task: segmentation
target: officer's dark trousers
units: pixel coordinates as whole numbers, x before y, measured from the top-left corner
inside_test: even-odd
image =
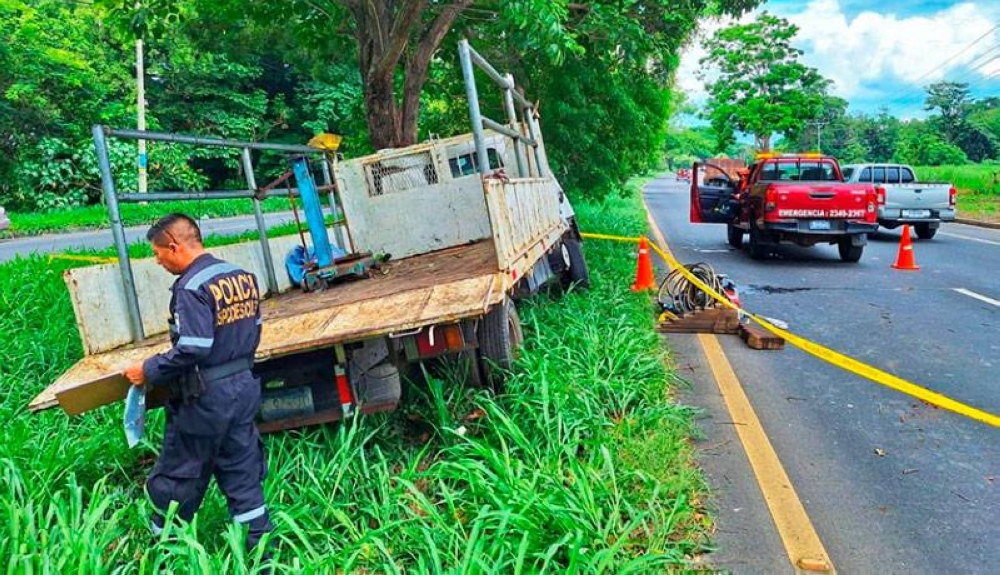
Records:
[[[164,514],[173,500],[179,503],[177,516],[189,522],[201,504],[212,475],[227,498],[232,520],[249,526],[248,546],[252,548],[271,527],[263,496],[262,483],[266,473],[265,457],[254,419],[259,407],[260,397],[259,381],[248,371],[207,383],[205,394],[190,404],[173,403],[166,406],[167,416],[163,450],[147,481],[147,491],[157,511],[153,518],[153,532],[158,533],[164,526]]]

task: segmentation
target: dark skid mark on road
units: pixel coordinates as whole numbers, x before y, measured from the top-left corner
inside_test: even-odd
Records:
[[[818,288],[806,287],[789,288],[767,285],[749,285],[744,291],[747,293],[756,293],[779,294],[812,291]]]

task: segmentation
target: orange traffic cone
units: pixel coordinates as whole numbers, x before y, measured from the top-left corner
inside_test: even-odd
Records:
[[[640,238],[638,262],[635,282],[631,288],[634,291],[642,291],[656,288],[651,257],[650,257],[647,239],[644,236]]]
[[[897,258],[896,262],[890,266],[896,269],[907,271],[916,271],[921,268],[915,263],[909,225],[904,225]]]

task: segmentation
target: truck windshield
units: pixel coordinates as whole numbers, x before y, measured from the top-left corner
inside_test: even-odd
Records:
[[[812,160],[793,160],[774,160],[764,166],[759,179],[763,181],[838,181],[837,175],[832,162]]]

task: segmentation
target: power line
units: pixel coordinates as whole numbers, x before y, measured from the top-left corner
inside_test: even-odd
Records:
[[[950,63],[997,30],[1000,29],[1000,25],[994,25],[991,29],[979,37],[967,44],[957,52],[930,70],[926,72],[912,81],[913,84],[917,84],[945,66]],[[906,94],[913,89],[905,87],[904,89],[888,96],[891,99],[896,97],[902,94]]]
[[[965,79],[970,77],[983,68],[1000,58],[1000,44],[991,47],[974,57],[969,63],[970,68],[966,70],[961,74],[946,81],[955,82],[960,82]],[[889,97],[885,102],[885,106],[891,106],[896,102],[901,102],[923,94],[926,89],[922,86],[915,86],[909,88],[902,92],[898,92],[896,97]],[[992,54],[996,51],[997,55]]]
[[[977,38],[963,48],[958,52],[934,68],[915,80],[916,83],[924,79],[934,72],[940,69],[963,53],[998,29],[1000,29],[1000,25],[996,25],[981,36]]]

